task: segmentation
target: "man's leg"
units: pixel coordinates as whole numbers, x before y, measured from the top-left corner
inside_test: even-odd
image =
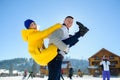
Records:
[[[63,80],[64,80],[62,73],[61,72],[60,76],[62,79]]]
[[[104,71],[102,71],[102,74],[103,80],[105,80],[106,76],[106,72]]]
[[[110,80],[110,71],[107,71],[107,80]]]
[[[63,58],[62,55],[58,54],[52,61],[48,63],[48,69],[49,73],[48,76],[48,80],[60,80],[61,69],[62,61]]]
[[[28,80],[31,75],[30,73],[27,79]]]

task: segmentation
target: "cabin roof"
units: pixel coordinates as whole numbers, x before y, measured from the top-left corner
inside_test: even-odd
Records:
[[[89,59],[97,55],[98,54],[100,54],[100,52],[104,51],[109,53],[115,56],[120,57],[120,56],[116,55],[115,53],[111,52],[108,50],[104,48],[102,48],[102,49],[95,53],[95,54],[88,58]],[[104,54],[103,53],[103,55],[104,55]]]

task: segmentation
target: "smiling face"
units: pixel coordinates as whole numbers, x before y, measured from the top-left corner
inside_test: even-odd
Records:
[[[29,29],[33,29],[37,30],[37,26],[35,22],[32,22],[30,25]]]
[[[73,22],[73,18],[66,18],[64,21],[64,23],[68,29],[69,28],[72,26]]]

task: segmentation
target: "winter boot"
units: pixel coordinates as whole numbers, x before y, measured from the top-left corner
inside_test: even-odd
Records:
[[[77,21],[76,22],[76,23],[79,27],[79,31],[81,36],[83,37],[83,36],[90,30],[81,23]]]

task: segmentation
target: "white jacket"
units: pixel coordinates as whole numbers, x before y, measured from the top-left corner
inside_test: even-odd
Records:
[[[101,60],[100,65],[103,65],[103,70],[105,71],[109,71],[110,62],[108,61],[102,61]]]

